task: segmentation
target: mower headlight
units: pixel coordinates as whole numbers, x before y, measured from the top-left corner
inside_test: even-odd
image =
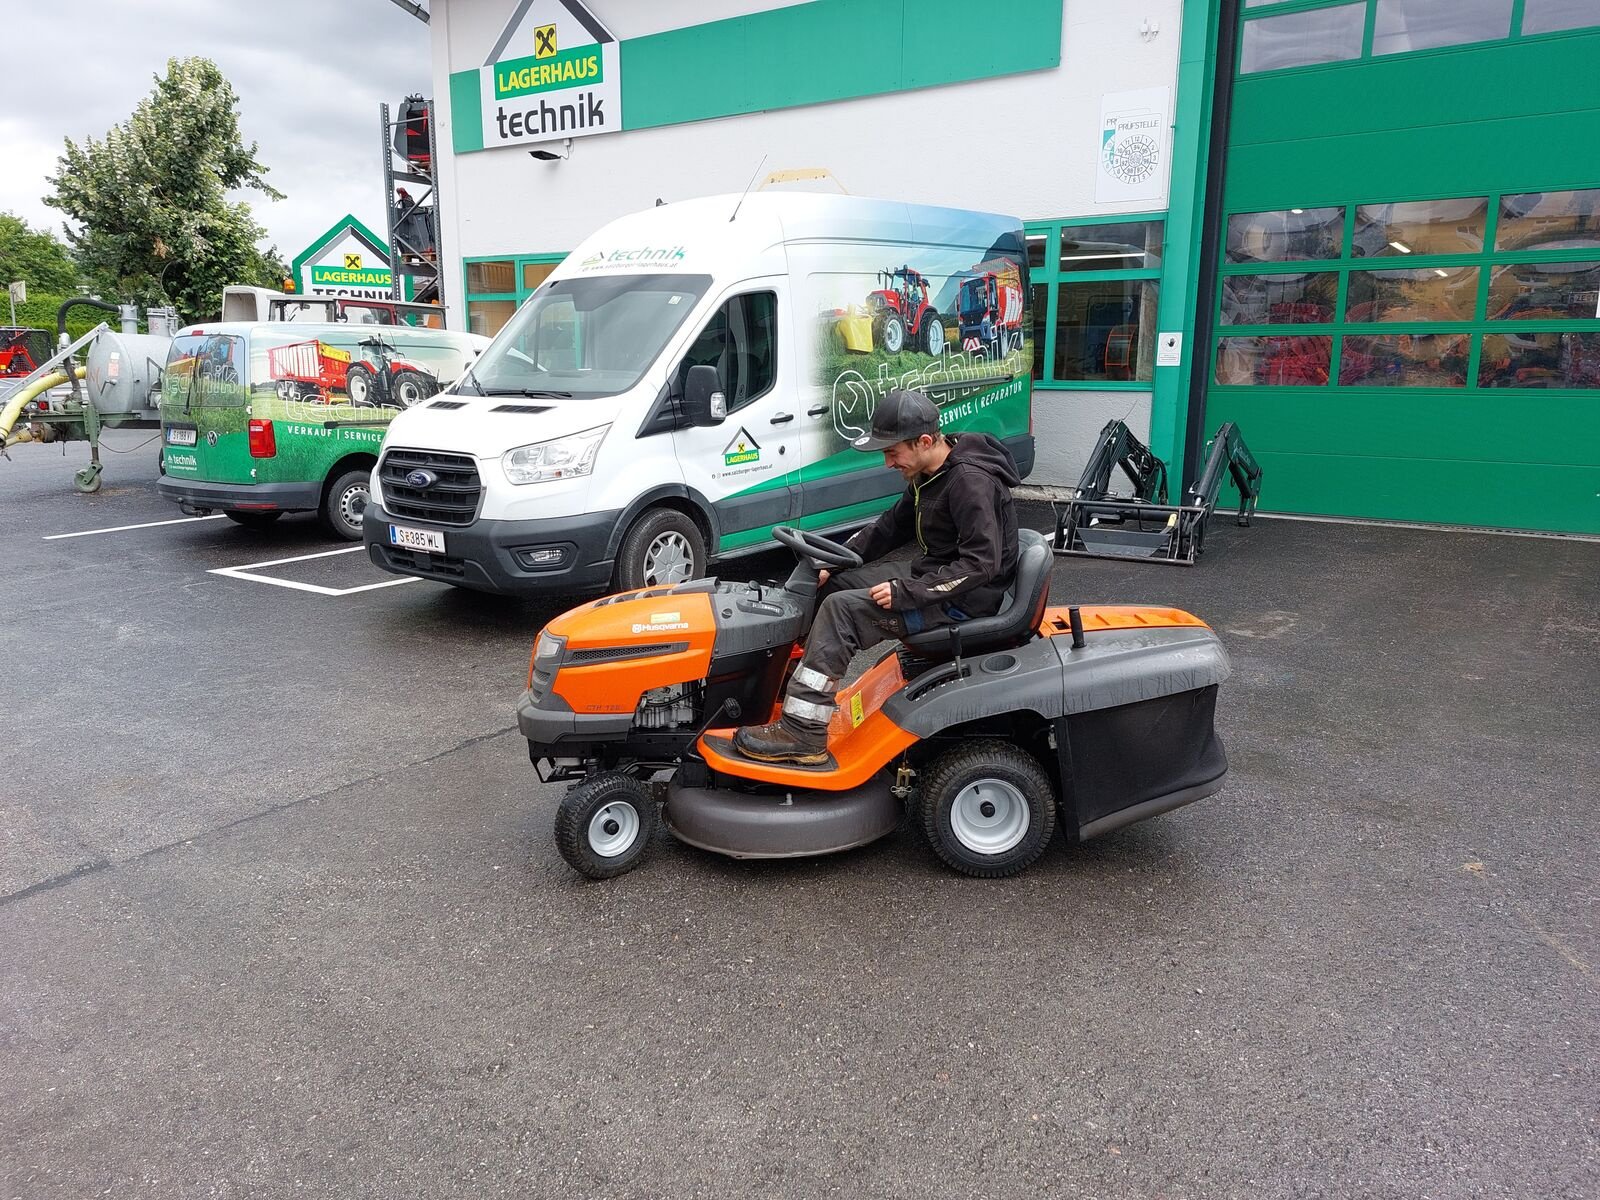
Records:
[[[502,467],[510,483],[518,485],[591,475],[599,447],[610,425],[603,425],[586,431],[547,441],[514,448],[502,454]]]
[[[536,662],[545,662],[558,658],[563,650],[563,640],[542,631],[537,638],[534,657]]]

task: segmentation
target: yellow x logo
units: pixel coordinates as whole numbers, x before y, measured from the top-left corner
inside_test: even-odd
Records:
[[[557,53],[556,25],[551,24],[537,27],[534,32],[535,48],[535,58],[551,57]]]
[[[345,269],[358,270],[362,268],[362,256],[358,253],[346,253],[344,256],[344,265]]]

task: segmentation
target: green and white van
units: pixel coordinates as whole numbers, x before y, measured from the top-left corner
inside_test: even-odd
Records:
[[[713,559],[769,548],[776,523],[834,533],[863,524],[900,495],[903,479],[848,443],[868,428],[878,398],[893,387],[918,388],[938,403],[946,429],[987,431],[1007,443],[1024,476],[1032,468],[1031,385],[1034,335],[1023,224],[1013,217],[845,196],[759,193],[678,202],[619,219],[589,238],[531,295],[451,393],[405,410],[390,424],[365,519],[365,538],[372,561],[385,570],[495,593],[548,594],[667,584],[702,575]]]
[[[372,471],[387,424],[405,408],[425,402],[457,380],[488,342],[480,336],[403,325],[223,322],[191,326],[180,331],[170,346],[161,392],[163,444],[159,493],[192,515],[220,511],[242,526],[265,527],[285,513],[316,512],[331,533],[351,541],[360,538]]]

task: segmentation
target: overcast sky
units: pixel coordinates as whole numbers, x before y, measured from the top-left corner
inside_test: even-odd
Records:
[[[274,203],[255,191],[240,193],[286,262],[348,212],[382,235],[386,232],[378,104],[387,101],[395,110],[408,92],[430,92],[429,27],[387,0],[0,0],[4,24],[5,95],[0,101],[0,209],[60,235],[63,214],[41,202],[65,139],[104,138],[153,88],[169,57],[202,56],[214,60],[238,93],[242,137],[258,144],[257,159],[268,168],[267,180],[288,198]]]

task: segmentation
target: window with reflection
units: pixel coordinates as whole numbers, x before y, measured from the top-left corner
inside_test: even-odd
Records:
[[[1046,337],[1049,295],[1049,284],[1035,283],[1031,285],[1032,298],[1031,311],[1033,350],[1033,379],[1038,382],[1044,378]]]
[[[1241,37],[1239,73],[1244,74],[1355,59],[1361,56],[1367,5],[1363,2],[1323,9],[1257,18],[1244,22]]]
[[[1375,257],[1414,254],[1480,254],[1484,249],[1488,203],[1486,197],[1357,206],[1352,240],[1352,257]]]
[[[1229,336],[1218,339],[1214,379],[1217,384],[1275,386],[1319,386],[1328,383],[1332,338],[1325,335],[1309,336],[1268,335],[1251,337]]]
[[[515,266],[512,260],[467,263],[467,292],[472,293],[515,293],[517,289]]]
[[[1156,329],[1158,281],[1138,279],[1058,284],[1054,371],[1056,380],[1147,381],[1151,379]]]
[[[516,310],[516,302],[508,300],[469,300],[467,306],[469,332],[493,337],[508,321]]]
[[[1267,325],[1313,323],[1330,323],[1335,319],[1339,277],[1336,271],[1284,273],[1227,276],[1223,281],[1221,323],[1231,325]]]
[[[1475,306],[1478,282],[1478,267],[1418,267],[1420,268],[1350,271],[1345,320],[1352,323],[1372,321],[1462,321],[1471,319]]]
[[[1506,38],[1510,35],[1513,0],[1377,0],[1372,54],[1379,55]]]
[[[1514,251],[1537,249],[1549,250],[1586,248],[1600,244],[1600,188],[1576,191],[1523,193],[1501,196],[1495,249]]]
[[[1026,234],[1025,239],[1027,257],[1030,268],[1041,268],[1045,266],[1049,252],[1050,234]]]
[[[1469,361],[1470,339],[1467,334],[1407,334],[1382,336],[1345,335],[1342,345],[1338,383],[1345,386],[1465,387]]]
[[[524,291],[533,291],[549,277],[560,263],[551,261],[550,263],[525,263],[522,268],[522,286]]]
[[[1485,388],[1600,388],[1600,333],[1532,333],[1508,332],[1485,334],[1482,340],[1477,384]]]
[[[1508,264],[1492,267],[1486,319],[1600,319],[1600,261]]]
[[[1591,26],[1600,26],[1600,0],[1524,0],[1524,10],[1521,30],[1524,35],[1561,31]]]
[[[1158,269],[1161,263],[1162,221],[1145,221],[1086,226],[1062,227],[1059,260],[1059,268],[1062,272],[1149,269]]]
[[[1226,261],[1230,263],[1267,262],[1340,258],[1341,253],[1345,210],[1342,206],[1236,214],[1229,218],[1226,239]]]

